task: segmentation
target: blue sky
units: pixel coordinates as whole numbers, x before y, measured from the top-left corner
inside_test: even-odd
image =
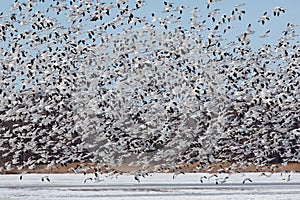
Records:
[[[299,25],[295,28],[296,34],[300,34],[300,11],[300,0],[254,0],[248,1],[224,0],[211,4],[210,10],[206,8],[206,0],[182,0],[180,1],[167,1],[170,2],[174,2],[173,6],[176,7],[182,5],[188,8],[183,12],[181,26],[188,28],[189,24],[190,11],[195,7],[199,8],[202,19],[207,21],[207,25],[213,27],[212,21],[207,16],[208,12],[219,7],[220,11],[217,21],[221,19],[221,14],[230,14],[236,4],[241,3],[245,3],[247,4],[240,9],[247,11],[240,22],[237,20],[229,24],[234,27],[224,36],[228,41],[228,42],[236,40],[236,36],[245,31],[250,22],[255,33],[256,34],[249,36],[253,47],[258,48],[264,43],[273,44],[275,43],[277,39],[281,37],[282,31],[286,29],[287,22]],[[170,13],[166,14],[162,13],[164,6],[164,0],[145,0],[146,4],[143,8],[136,13],[141,16],[145,16],[149,19],[151,19],[151,13],[155,13],[159,17],[163,17]],[[3,12],[5,16],[9,10],[10,4],[15,1],[2,1],[1,3],[0,12]],[[270,16],[270,20],[264,25],[262,25],[258,22],[259,18],[266,10]],[[277,17],[273,17],[273,8],[277,6],[286,8],[286,12]],[[259,36],[266,32],[267,30],[271,30],[268,38],[260,38]],[[67,21],[62,21],[62,24],[67,23]],[[103,0],[100,2],[112,2]],[[49,1],[49,3],[53,3],[53,0]],[[129,2],[134,2],[133,0],[129,0]],[[176,16],[180,16],[178,13]]]

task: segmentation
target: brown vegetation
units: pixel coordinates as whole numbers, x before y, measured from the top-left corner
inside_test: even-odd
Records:
[[[17,166],[13,166],[9,171],[2,169],[1,174],[18,174],[26,171],[29,173],[46,173],[50,174],[61,173],[75,173],[75,169],[77,171],[76,173],[94,173],[96,168],[98,172],[105,173],[114,172],[125,173],[136,172],[142,170],[146,170],[152,172],[156,171],[163,173],[169,172],[182,171],[188,173],[196,172],[207,173],[230,173],[253,172],[278,172],[289,171],[300,172],[300,163],[288,163],[287,165],[277,164],[263,166],[247,165],[249,166],[233,165],[228,162],[220,163],[216,163],[201,167],[196,164],[181,164],[174,167],[167,165],[162,164],[162,165],[154,167],[155,166],[150,166],[147,168],[140,166],[133,166],[125,164],[117,166],[98,165],[94,163],[83,163],[76,162],[63,165],[58,164],[51,166],[43,165],[39,165],[34,169],[22,168],[24,169],[18,169]]]

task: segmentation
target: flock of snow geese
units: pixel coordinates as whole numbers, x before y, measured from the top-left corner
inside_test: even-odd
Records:
[[[204,169],[211,163],[232,162],[231,170],[251,165],[266,166],[276,163],[300,162],[300,140],[299,37],[295,30],[297,25],[288,21],[276,43],[267,44],[265,39],[273,32],[266,27],[265,33],[259,36],[253,27],[265,27],[270,22],[288,14],[288,10],[282,7],[270,8],[252,23],[242,24],[247,14],[244,3],[233,6],[231,12],[225,13],[218,7],[218,0],[210,0],[193,8],[166,1],[156,2],[162,10],[149,11],[150,1],[140,0],[93,1],[85,0],[15,0],[9,11],[0,13],[0,160],[1,172],[26,169],[33,170],[40,164],[65,166],[75,162],[101,163],[110,166],[126,164],[159,169],[160,164],[174,165],[197,163],[198,169]],[[251,46],[253,40],[261,40],[261,46],[256,49]],[[231,33],[236,25],[240,34],[233,38]],[[46,181],[50,181],[48,177],[42,177]],[[94,179],[89,177],[85,182]]]
[[[284,182],[291,182],[293,179],[290,177],[294,174],[292,173],[282,173],[274,175],[274,172],[268,173],[262,172],[257,175],[257,177],[252,175],[254,177],[247,177],[246,174],[241,174],[241,184],[250,184],[256,181],[260,182],[262,181],[258,179],[261,177],[268,179],[272,177],[272,176],[277,176],[277,180],[279,175],[281,181]],[[199,183],[204,184],[216,184],[216,185],[228,183],[232,179],[236,182],[238,181],[236,177],[232,178],[232,174],[203,174],[205,175],[200,175],[199,182]],[[94,172],[94,175],[88,174],[84,174],[83,181],[84,184],[93,183],[100,183],[106,181],[113,178],[118,179],[118,176],[111,176],[111,174],[107,174],[103,175],[102,173]],[[150,177],[154,174],[144,172],[146,173],[138,174],[139,173],[132,174],[134,179],[137,183],[141,183],[141,178],[147,179],[145,178]],[[41,182],[52,182],[51,178],[50,180],[50,175],[41,175],[41,179],[40,177]],[[176,179],[177,175],[181,174],[185,174],[184,172],[180,173],[175,172],[173,175],[173,180]],[[24,175],[28,173],[27,172],[23,172],[19,177],[20,181],[22,181]],[[253,179],[254,178],[257,180],[253,181]],[[100,176],[102,176],[102,177],[100,180]],[[107,178],[105,179],[107,180],[103,179],[102,178]]]

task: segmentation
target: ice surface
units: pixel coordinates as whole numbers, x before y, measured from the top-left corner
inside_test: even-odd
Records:
[[[300,175],[297,173],[291,173],[287,174],[275,173],[268,177],[269,173],[265,175],[261,175],[261,173],[227,174],[217,174],[217,177],[210,174],[196,173],[188,173],[184,175],[181,174],[173,179],[173,174],[169,173],[154,173],[145,178],[141,177],[140,183],[134,180],[133,175],[121,175],[116,178],[103,174],[99,177],[105,181],[96,183],[90,180],[84,183],[84,179],[95,176],[92,174],[52,174],[48,175],[51,182],[41,181],[42,174],[28,174],[24,175],[22,180],[19,179],[20,175],[0,175],[0,200],[8,199],[12,200],[17,199],[86,199],[90,200],[93,199],[170,199],[174,200],[186,198],[197,199],[292,199],[300,199]],[[250,178],[253,182],[248,181],[244,184],[241,184],[245,178]],[[208,179],[204,178],[202,183],[199,181],[202,176],[211,177]],[[222,181],[226,176],[230,176],[224,184]],[[286,181],[289,174],[290,180]]]

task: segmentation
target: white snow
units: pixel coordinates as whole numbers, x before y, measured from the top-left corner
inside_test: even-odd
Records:
[[[262,173],[227,174],[217,174],[218,178],[214,176],[209,179],[204,178],[201,184],[200,177],[205,176],[209,178],[212,174],[194,173],[181,174],[173,179],[173,173],[154,173],[145,178],[141,177],[139,184],[133,177],[133,175],[121,175],[116,178],[103,174],[99,177],[105,181],[96,183],[90,180],[84,183],[84,179],[95,176],[92,174],[49,174],[50,182],[42,182],[41,179],[46,174],[28,174],[24,175],[22,180],[19,179],[20,175],[0,175],[0,200],[9,199],[68,199],[83,199],[87,200],[98,199],[170,199],[174,200],[186,198],[197,199],[292,199],[300,199],[300,173],[274,173],[269,177],[260,175]],[[224,179],[225,176],[229,176],[226,182],[217,184],[216,183]],[[245,178],[250,178],[253,182],[242,183]],[[291,180],[286,181],[289,174]]]

